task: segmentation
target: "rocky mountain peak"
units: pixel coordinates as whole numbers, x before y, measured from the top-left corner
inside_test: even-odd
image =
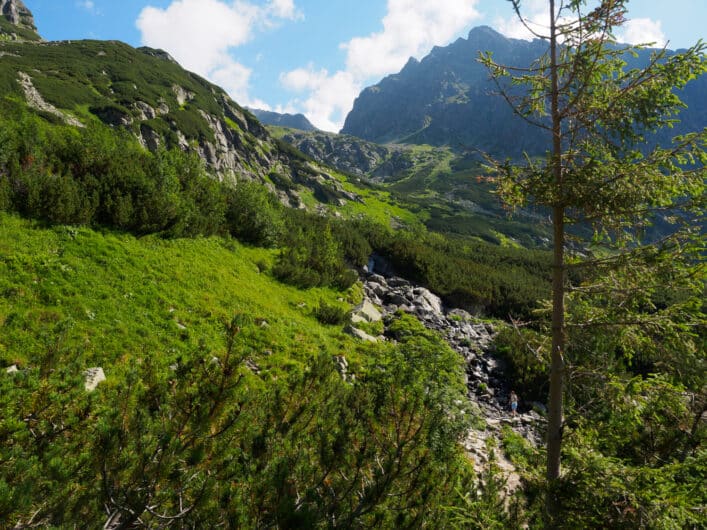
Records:
[[[5,19],[15,26],[36,32],[37,31],[31,11],[29,10],[21,0],[0,0],[0,11]]]

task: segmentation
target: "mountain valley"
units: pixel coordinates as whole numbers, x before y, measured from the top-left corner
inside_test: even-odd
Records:
[[[0,1],[0,528],[630,528],[699,528],[705,519],[707,465],[705,380],[704,151],[707,120],[707,77],[703,50],[695,78],[676,92],[687,106],[672,130],[646,137],[637,153],[616,148],[608,158],[630,155],[648,187],[663,176],[679,194],[657,193],[640,219],[654,218],[660,235],[645,243],[639,237],[653,229],[620,216],[605,226],[595,220],[618,205],[608,201],[571,225],[563,242],[563,331],[567,338],[562,428],[563,475],[554,483],[545,476],[555,322],[551,318],[557,218],[542,191],[527,201],[513,200],[547,175],[548,138],[513,114],[476,58],[488,50],[496,61],[524,69],[546,51],[546,42],[510,39],[483,25],[362,91],[339,134],[318,130],[303,114],[281,114],[240,106],[224,89],[185,69],[165,50],[100,40],[44,41],[24,1]],[[675,135],[687,135],[655,172],[649,165],[653,150]],[[531,163],[531,179],[507,182],[500,173]],[[641,49],[627,66],[646,67],[650,51]],[[568,197],[567,221],[582,209]],[[616,201],[640,191],[620,189]],[[548,498],[562,506],[551,514]]]

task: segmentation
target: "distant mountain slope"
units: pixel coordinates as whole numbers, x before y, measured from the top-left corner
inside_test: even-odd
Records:
[[[389,144],[385,145],[363,140],[355,136],[338,134],[321,131],[302,131],[291,128],[281,132],[281,138],[315,160],[344,172],[376,181],[389,182],[401,178],[418,163],[423,163],[423,157],[418,157],[409,146]]]
[[[257,109],[249,108],[248,110],[254,114],[262,124],[266,125],[286,127],[306,131],[314,131],[318,129],[301,113],[297,114],[280,113]]]
[[[321,131],[309,132],[273,127],[272,133],[316,161],[373,183],[381,189],[390,191],[396,199],[406,204],[422,218],[429,229],[442,232],[471,235],[496,243],[509,243],[518,242],[528,246],[546,246],[548,239],[548,231],[544,218],[531,210],[518,210],[511,219],[490,184],[481,178],[485,171],[474,154],[459,154],[449,147],[424,145],[378,144],[349,135],[329,133]]]
[[[546,45],[538,39],[532,42],[507,38],[488,27],[477,27],[470,32],[467,39],[461,38],[447,47],[435,47],[430,54],[420,61],[413,59],[397,74],[388,76],[376,85],[365,89],[356,100],[341,132],[379,143],[399,142],[419,144],[446,145],[456,149],[478,149],[501,156],[516,156],[525,151],[538,153],[544,150],[546,143],[541,134],[513,114],[504,99],[495,94],[496,90],[487,71],[477,60],[480,51],[490,51],[497,62],[511,66],[527,67],[546,50]],[[707,75],[689,84],[680,94],[690,110],[681,114],[682,123],[669,132],[673,135],[704,128],[707,123]],[[650,55],[650,50],[643,50],[637,59],[629,61],[633,67],[645,64]]]

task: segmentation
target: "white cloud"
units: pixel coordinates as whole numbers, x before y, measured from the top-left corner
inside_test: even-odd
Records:
[[[319,128],[330,131],[338,131],[341,127],[343,120],[350,109],[354,100],[364,86],[348,71],[338,71],[330,75],[326,69],[316,70],[310,65],[306,68],[301,68],[282,74],[280,78],[281,83],[287,88],[294,91],[308,93],[304,101],[291,102],[288,106],[293,109],[288,112],[303,112],[311,122]]]
[[[356,97],[364,85],[373,78],[399,71],[411,56],[419,57],[427,53],[434,44],[443,45],[464,29],[468,28],[471,22],[480,17],[475,7],[479,0],[388,0],[386,14],[382,21],[383,30],[364,37],[356,37],[340,46],[347,52],[346,69],[331,74],[325,70],[316,70],[311,66],[297,69],[282,75],[281,80],[284,86],[292,90],[309,92],[301,104],[307,116],[317,127],[327,130],[339,130]]]
[[[90,12],[98,15],[98,11],[93,0],[78,0],[76,3],[77,6]]]
[[[521,13],[525,21],[524,25],[512,11],[508,10],[511,14],[506,18],[497,18],[494,23],[499,32],[507,37],[527,40],[531,40],[535,37],[531,31],[541,34],[545,34],[549,25],[549,15],[548,2],[545,0],[527,0],[522,3]]]
[[[273,16],[284,19],[296,20],[303,19],[303,15],[296,7],[293,0],[272,0],[268,7]]]
[[[654,21],[648,18],[637,18],[628,20],[624,25],[622,30],[617,36],[618,41],[630,44],[649,44],[654,43],[653,46],[663,47],[667,42],[666,37],[662,30],[661,21]]]
[[[400,69],[411,56],[418,56],[427,52],[434,44],[443,44],[463,30],[467,28],[470,22],[480,16],[475,7],[476,1],[460,0],[388,0],[388,12],[383,19],[383,31],[364,37],[355,38],[342,46],[347,52],[347,70],[357,77],[366,77],[383,75]]]
[[[232,49],[244,44],[253,38],[255,32],[272,26],[281,20],[293,20],[301,17],[292,0],[272,0],[263,6],[256,5],[243,0],[175,0],[165,9],[148,6],[142,10],[136,22],[144,45],[167,50],[182,66],[203,76],[222,86],[240,103],[249,106],[251,102],[248,92],[251,70],[234,59],[230,53]]]

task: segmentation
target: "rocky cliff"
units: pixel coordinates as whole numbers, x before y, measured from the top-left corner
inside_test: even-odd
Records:
[[[505,100],[500,96],[485,67],[477,61],[480,52],[490,51],[497,63],[517,67],[527,67],[545,52],[546,46],[540,39],[532,42],[507,38],[488,27],[479,27],[470,31],[467,39],[461,38],[446,47],[436,47],[421,61],[411,59],[399,73],[388,76],[374,86],[366,88],[357,98],[341,132],[379,143],[396,142],[450,146],[455,149],[480,150],[502,157],[520,155],[523,151],[543,153],[549,141],[534,128],[513,114]],[[707,75],[686,85],[680,96],[690,109],[680,115],[681,122],[670,132],[670,136],[701,129],[707,121]],[[651,50],[644,50],[635,58],[626,57],[630,67],[645,66],[650,59]],[[656,139],[662,142],[667,136]]]
[[[39,38],[32,13],[21,0],[0,0],[0,40],[39,40]]]
[[[365,177],[372,180],[389,181],[399,179],[419,161],[413,152],[409,147],[400,145],[383,145],[363,140],[354,136],[329,133],[321,131],[306,132],[290,130],[283,135],[282,139],[319,162],[356,176]]]

